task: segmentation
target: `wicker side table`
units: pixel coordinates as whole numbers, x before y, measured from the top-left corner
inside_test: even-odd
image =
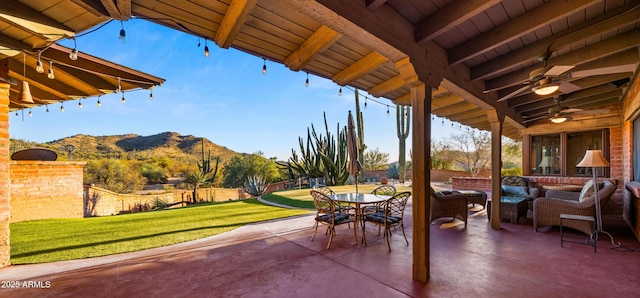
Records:
[[[481,205],[485,207],[487,199],[487,195],[486,193],[482,191],[468,190],[460,190],[459,192],[467,198],[468,203],[476,205],[476,204]]]
[[[512,224],[517,224],[520,217],[526,217],[528,205],[526,198],[521,197],[501,196],[500,199],[500,219],[508,218]],[[491,199],[487,199],[486,207],[488,220],[490,220],[491,216]]]

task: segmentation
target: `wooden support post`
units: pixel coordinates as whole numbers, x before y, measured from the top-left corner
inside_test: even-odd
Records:
[[[491,198],[492,202],[491,209],[491,228],[499,230],[500,228],[500,205],[501,177],[502,160],[501,159],[501,150],[502,124],[504,121],[504,115],[498,114],[496,110],[489,110],[487,113],[491,128]]]
[[[412,134],[413,162],[412,197],[413,247],[413,279],[422,282],[427,282],[430,274],[429,269],[430,243],[429,239],[430,225],[429,219],[430,209],[430,167],[431,163],[430,158],[431,122],[431,88],[426,93],[424,83],[411,88],[411,96],[412,108],[414,116],[412,124],[413,130]]]

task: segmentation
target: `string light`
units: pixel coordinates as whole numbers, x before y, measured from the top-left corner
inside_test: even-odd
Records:
[[[388,104],[387,106],[387,110],[386,115],[389,116],[390,115],[389,106]]]
[[[60,112],[64,112],[64,109],[63,102],[61,102]]]
[[[84,108],[83,107],[81,100],[82,99],[79,99],[78,108],[80,109]]]
[[[30,117],[32,117],[32,111],[30,108],[28,115]]]
[[[46,112],[48,113],[49,112],[48,105],[47,103],[46,108]]]
[[[44,69],[43,64],[41,60],[41,52],[38,52],[38,54],[36,66],[35,70],[39,73],[44,73],[45,70]]]
[[[55,76],[53,68],[53,61],[49,61],[50,63],[50,68],[49,68],[47,77],[50,79],[55,79]]]
[[[78,53],[76,39],[77,38],[73,37],[74,44],[74,48],[71,51],[69,55],[69,58],[74,61],[78,59]]]
[[[152,101],[153,99],[153,89],[150,89],[150,91],[149,100]]]
[[[446,121],[442,120],[442,124],[444,127],[445,122]]]
[[[97,101],[97,106],[100,107],[101,107],[100,96],[102,95],[99,95]]]
[[[209,58],[210,52],[209,54],[209,49],[207,44],[207,40],[205,37],[205,41],[204,54],[206,58]]]
[[[119,33],[119,40],[122,44],[123,43],[126,41],[126,34],[122,20],[121,22],[120,20],[121,24],[121,29]]]
[[[125,104],[126,101],[124,95],[124,90],[122,93],[122,99],[121,100],[122,104]]]
[[[364,108],[366,109],[367,107],[367,99],[369,99],[365,96]]]
[[[266,60],[266,58],[263,58],[263,63],[262,74],[265,75],[266,75],[267,71]]]
[[[305,83],[305,87],[308,87],[309,85],[309,74],[307,71],[306,76],[307,76],[306,79]]]
[[[340,87],[338,94],[340,96],[342,96],[342,88]]]

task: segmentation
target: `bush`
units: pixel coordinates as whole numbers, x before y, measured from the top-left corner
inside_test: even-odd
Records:
[[[516,168],[503,169],[501,170],[501,174],[504,178],[504,176],[522,176],[522,168],[518,167]]]

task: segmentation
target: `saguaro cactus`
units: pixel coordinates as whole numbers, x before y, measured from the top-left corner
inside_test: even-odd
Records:
[[[356,113],[355,111],[356,119],[356,124],[358,141],[359,149],[359,161],[363,168],[359,176],[364,182],[365,176],[366,168],[364,168],[365,163],[364,162],[364,152],[366,148],[364,141],[364,122],[361,110],[360,109],[359,98],[359,94],[358,89],[355,89],[355,93]]]
[[[404,183],[406,175],[406,140],[409,134],[409,129],[411,121],[410,110],[408,106],[396,105],[397,134],[399,141],[399,152],[398,169],[399,179],[400,183]]]

